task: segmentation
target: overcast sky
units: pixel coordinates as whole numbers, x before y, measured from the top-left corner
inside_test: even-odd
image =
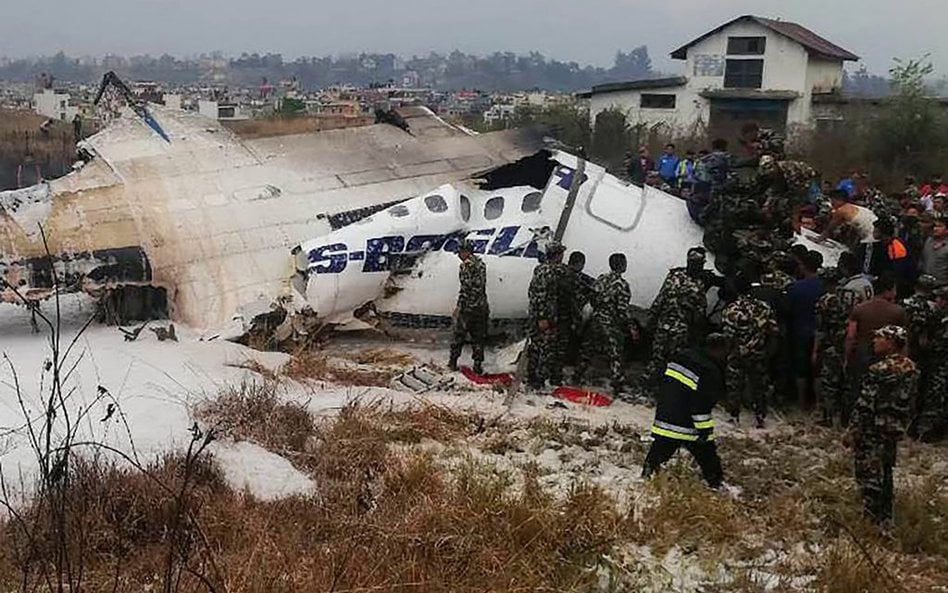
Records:
[[[884,73],[894,57],[915,57],[930,52],[937,71],[948,74],[948,2],[942,0],[663,0],[157,0],[4,0],[0,23],[0,56],[23,56],[54,53],[61,50],[73,55],[168,53],[181,56],[219,50],[231,55],[243,52],[276,52],[288,57],[378,51],[409,55],[456,49],[479,54],[501,51],[527,52],[535,49],[551,57],[608,66],[617,50],[647,44],[656,67],[672,72],[677,64],[666,57],[677,46],[738,15],[748,13],[797,21],[862,57],[872,72]]]

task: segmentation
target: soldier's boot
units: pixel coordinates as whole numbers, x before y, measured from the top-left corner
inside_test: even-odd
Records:
[[[448,366],[449,370],[454,371],[458,371],[458,361],[460,357],[461,351],[461,347],[455,345],[451,345]]]
[[[473,345],[473,364],[472,368],[475,373],[481,375],[485,372],[483,371],[484,349],[484,345]]]

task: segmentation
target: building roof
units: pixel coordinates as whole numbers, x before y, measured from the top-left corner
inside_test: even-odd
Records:
[[[714,34],[736,23],[747,21],[754,22],[786,37],[802,45],[812,54],[829,59],[847,61],[855,61],[860,60],[858,56],[829,41],[807,28],[797,23],[749,15],[743,15],[723,24],[695,39],[671,53],[671,57],[675,59],[686,59],[688,49],[697,43]]]
[[[680,76],[672,77],[644,79],[622,82],[608,83],[594,86],[591,91],[577,93],[576,96],[582,98],[587,98],[594,94],[635,90],[657,89],[684,86],[687,82],[687,78]]]

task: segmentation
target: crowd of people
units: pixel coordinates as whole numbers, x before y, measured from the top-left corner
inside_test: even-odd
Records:
[[[898,195],[886,195],[873,186],[863,171],[834,184],[824,183],[807,163],[785,159],[781,137],[753,126],[743,132],[744,157],[733,157],[724,140],[715,140],[710,151],[678,158],[671,144],[656,164],[644,149],[630,161],[629,177],[674,190],[687,204],[690,215],[705,228],[704,245],[689,249],[682,268],[671,269],[645,320],[635,318],[631,305],[625,255],[616,252],[609,259],[610,271],[595,279],[583,274],[584,257],[575,251],[564,264],[565,246],[549,243],[529,286],[528,382],[536,388],[566,383],[584,387],[597,360],[607,363],[612,390],[618,397],[657,399],[653,450],[646,463],[646,474],[653,472],[683,444],[694,453],[712,486],[723,480],[714,447],[711,407],[720,400],[737,426],[746,412],[761,429],[772,407],[792,405],[817,410],[816,423],[844,430],[854,445],[856,476],[863,488],[868,513],[880,522],[890,519],[896,442],[904,435],[928,441],[943,439],[948,421],[948,248],[946,186],[938,175],[920,188],[911,178]],[[467,242],[459,248],[461,287],[450,364],[455,369],[464,342],[474,342],[475,371],[481,371],[488,313],[484,265]],[[847,246],[833,266],[827,265],[820,252],[795,242],[802,229],[808,229],[812,248],[829,240]],[[630,379],[627,360],[636,353],[646,359],[644,375]],[[716,271],[708,268],[708,251],[714,254]]]

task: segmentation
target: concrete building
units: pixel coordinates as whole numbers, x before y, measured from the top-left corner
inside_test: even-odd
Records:
[[[746,15],[726,23],[673,51],[670,57],[684,62],[684,72],[681,76],[598,85],[579,97],[588,99],[592,121],[604,109],[617,108],[625,112],[631,126],[639,125],[670,135],[697,135],[707,133],[714,137],[734,138],[743,124],[752,121],[790,134],[814,125],[819,113],[812,105],[827,95],[838,96],[841,90],[844,62],[859,60],[857,56],[796,23]]]
[[[202,115],[206,117],[222,121],[232,121],[250,119],[251,115],[245,111],[242,106],[235,103],[212,101],[214,100],[200,100],[198,103],[198,112]]]
[[[59,93],[51,89],[44,89],[43,91],[34,95],[33,100],[33,104],[35,112],[48,118],[64,121],[71,121],[80,111],[79,107],[71,103],[71,96],[67,93]]]

